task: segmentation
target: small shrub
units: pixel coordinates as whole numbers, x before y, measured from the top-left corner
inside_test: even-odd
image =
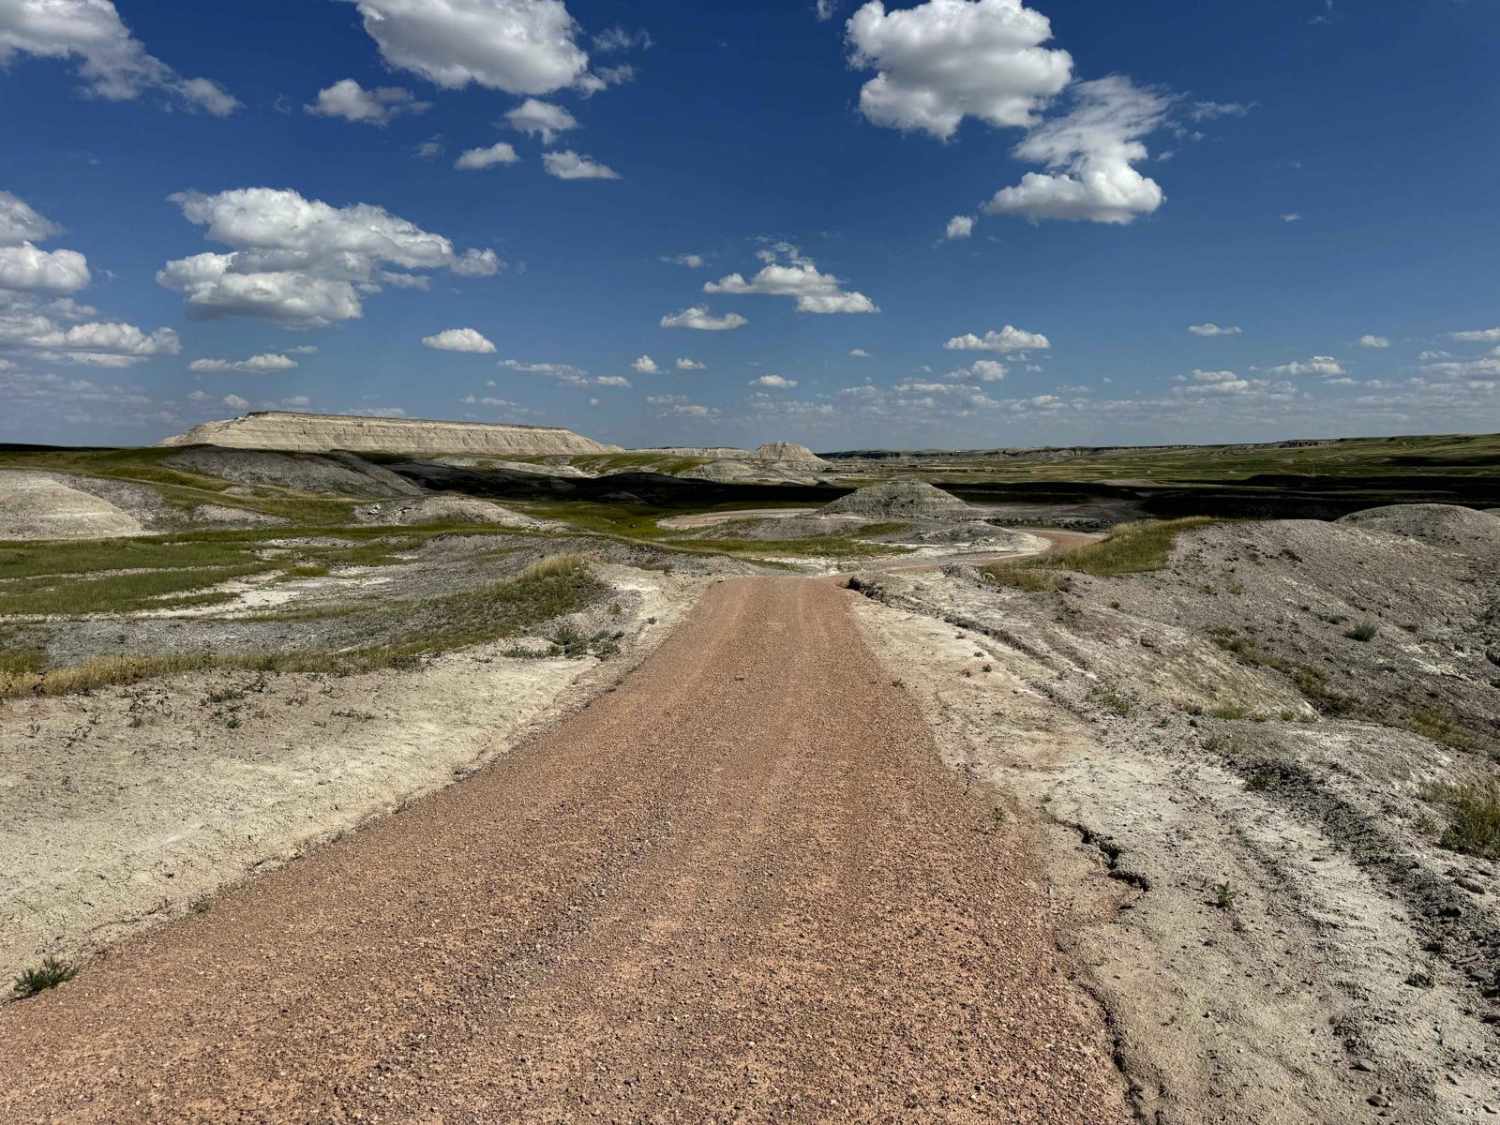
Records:
[[[1216,885],[1214,889],[1215,895],[1214,904],[1218,909],[1227,911],[1232,909],[1239,893],[1227,880]]]
[[[14,991],[19,998],[28,998],[48,989],[53,988],[73,978],[77,972],[77,967],[50,955],[45,957],[40,966],[25,970],[15,978]]]
[[[554,650],[554,655],[569,657],[584,655],[588,646],[588,638],[572,623],[563,623],[556,627],[548,639]]]
[[[1378,632],[1378,627],[1374,622],[1365,621],[1348,630],[1344,634],[1347,638],[1361,642],[1368,642],[1374,639]]]
[[[1089,694],[1089,700],[1105,710],[1121,717],[1128,717],[1134,712],[1136,704],[1134,699],[1112,688],[1097,688]]]

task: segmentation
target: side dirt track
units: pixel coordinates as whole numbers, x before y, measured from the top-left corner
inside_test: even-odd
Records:
[[[931,1120],[1072,1123],[1129,1120],[1100,1015],[1058,958],[1049,898],[1021,831],[944,769],[916,704],[876,662],[848,612],[853,595],[809,579],[736,579],[713,586],[687,620],[619,690],[462,784],[217,900],[212,911],[125,943],[62,988],[0,1011],[0,1118],[6,1121],[521,1120]]]

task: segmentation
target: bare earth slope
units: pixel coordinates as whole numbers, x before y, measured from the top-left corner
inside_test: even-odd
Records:
[[[218,900],[212,912],[127,944],[62,988],[0,1012],[0,1120],[19,1121],[254,1120],[888,1120],[1124,1123],[1123,1095],[1099,1018],[1058,962],[1048,900],[1023,843],[945,771],[910,698],[886,679],[852,623],[847,595],[820,581],[763,579],[729,581],[711,589],[686,623],[616,692],[493,767],[360,834]]]
[[[105,500],[72,487],[58,474],[3,470],[0,474],[0,540],[51,540],[97,538],[137,535],[142,533],[142,524],[127,512]]]
[[[267,410],[232,419],[204,423],[181,435],[165,439],[160,445],[175,446],[202,444],[267,450],[383,452],[412,455],[459,453],[502,455],[583,454],[609,452],[612,448],[559,427],[551,427],[311,414]]]

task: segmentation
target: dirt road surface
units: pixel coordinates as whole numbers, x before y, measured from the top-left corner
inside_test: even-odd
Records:
[[[62,988],[0,1009],[0,1121],[803,1121],[1126,1122],[1122,1090],[1099,1015],[1058,958],[1043,886],[1018,830],[999,822],[986,799],[943,769],[912,699],[881,672],[831,581],[739,578],[713,587],[679,630],[616,691],[486,770],[369,829],[216,899],[210,911],[122,944]]]

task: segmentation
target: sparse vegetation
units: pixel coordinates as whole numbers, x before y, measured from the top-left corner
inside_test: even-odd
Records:
[[[1408,715],[1406,726],[1413,732],[1440,744],[1464,751],[1475,751],[1478,747],[1477,740],[1443,713],[1430,708],[1425,708]]]
[[[72,979],[77,974],[77,967],[71,963],[48,955],[39,966],[26,969],[15,978],[13,989],[18,998],[29,998]]]
[[[1427,794],[1428,799],[1446,808],[1451,818],[1439,841],[1441,846],[1453,851],[1493,859],[1500,859],[1500,780],[1490,779],[1453,784],[1442,784],[1431,787]]]
[[[1378,626],[1375,622],[1365,621],[1348,630],[1344,634],[1347,638],[1361,642],[1368,642],[1374,639],[1378,632]]]
[[[1228,911],[1232,909],[1238,897],[1239,892],[1226,880],[1216,885],[1214,889],[1214,905],[1221,910]]]
[[[1111,687],[1098,687],[1089,693],[1089,701],[1107,711],[1121,717],[1129,717],[1135,712],[1136,700]]]
[[[1241,704],[1222,704],[1211,709],[1206,713],[1212,718],[1229,721],[1243,720],[1252,717],[1252,713],[1249,708]]]
[[[997,584],[1034,592],[1050,592],[1062,587],[1066,571],[1099,577],[1109,577],[1150,572],[1165,567],[1178,536],[1184,532],[1218,522],[1208,517],[1191,517],[1177,520],[1151,521],[1121,525],[1105,540],[1069,550],[1053,552],[1039,557],[994,563],[983,569],[988,577]]]
[[[415,601],[390,603],[381,610],[399,624],[398,640],[357,649],[331,652],[316,649],[228,656],[208,652],[103,657],[62,668],[38,668],[33,660],[21,671],[0,671],[0,698],[29,694],[63,695],[167,675],[218,668],[270,672],[330,671],[345,674],[414,665],[421,656],[500,639],[577,611],[608,593],[609,588],[597,580],[580,556],[558,556],[538,564],[514,578],[474,590]]]

